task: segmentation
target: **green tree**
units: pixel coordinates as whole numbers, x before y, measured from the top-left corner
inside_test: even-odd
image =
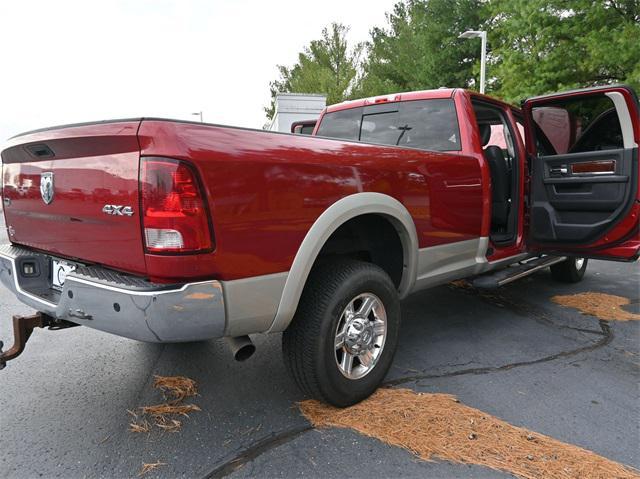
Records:
[[[280,92],[319,92],[327,94],[329,105],[347,99],[390,93],[442,87],[476,87],[479,70],[480,40],[459,40],[458,35],[466,30],[484,29],[488,31],[487,91],[508,101],[515,102],[525,97],[555,91],[625,81],[640,90],[640,0],[400,0],[388,14],[386,27],[373,27],[369,43],[349,48],[346,39],[348,27],[336,23],[323,30],[321,39],[313,41],[300,53],[296,64],[290,67],[279,66],[279,78],[270,84],[272,101],[265,110],[269,118],[273,117],[275,93]],[[363,51],[367,54],[364,60],[360,58]]]
[[[268,118],[272,119],[275,112],[275,97],[278,92],[322,93],[327,95],[327,104],[337,103],[349,98],[354,83],[358,74],[362,46],[359,44],[350,49],[347,41],[348,27],[338,23],[332,23],[329,27],[323,29],[321,39],[312,41],[303,50],[298,56],[298,62],[290,67],[278,64],[279,78],[270,83],[271,99],[270,105],[264,109]]]
[[[487,23],[491,56],[488,75],[493,78],[495,93],[509,101],[516,101],[528,96],[566,89],[619,82],[627,82],[638,88],[640,84],[640,2],[636,0],[490,0],[485,6],[490,17]]]
[[[461,32],[471,29],[477,29],[482,22],[481,16],[482,10],[480,0],[403,0],[395,5],[392,12],[386,15],[388,26],[384,28],[372,28],[371,39],[367,45],[368,57],[364,63],[364,72],[357,89],[358,96],[371,96],[399,91],[406,91],[435,88],[446,86],[452,87],[469,86],[478,70],[476,65],[479,61],[479,43],[457,39]]]

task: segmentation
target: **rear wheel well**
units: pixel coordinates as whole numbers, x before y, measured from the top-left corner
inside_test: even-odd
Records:
[[[387,273],[397,289],[401,283],[404,267],[404,251],[402,241],[398,232],[389,218],[379,214],[366,214],[350,219],[335,230],[323,246],[316,260],[316,264],[337,257],[346,257],[369,262],[377,265]]]

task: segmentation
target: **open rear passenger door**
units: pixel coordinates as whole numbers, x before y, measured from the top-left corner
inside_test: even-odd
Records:
[[[640,249],[639,221],[640,211],[638,145],[640,141],[640,115],[637,95],[630,87],[615,85],[553,94],[529,99],[524,102],[525,125],[531,174],[530,181],[529,249],[541,252],[626,261],[637,259]]]

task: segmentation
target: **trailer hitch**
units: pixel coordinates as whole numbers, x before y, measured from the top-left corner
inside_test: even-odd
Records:
[[[78,325],[65,321],[59,321],[43,313],[39,312],[30,316],[13,316],[14,344],[8,351],[2,352],[3,344],[0,340],[0,370],[6,366],[6,362],[16,358],[24,351],[26,344],[35,328],[43,328],[47,327],[52,330],[61,329]]]

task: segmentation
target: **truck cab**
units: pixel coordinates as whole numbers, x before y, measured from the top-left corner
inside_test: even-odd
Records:
[[[476,158],[482,165],[484,198],[483,231],[491,242],[486,254],[489,262],[524,254],[566,254],[578,258],[598,258],[628,261],[637,259],[640,242],[638,238],[638,100],[633,90],[624,86],[606,86],[532,98],[522,102],[522,109],[479,93],[461,89],[444,89],[394,94],[346,102],[325,108],[315,127],[313,135],[356,141],[447,152]]]

